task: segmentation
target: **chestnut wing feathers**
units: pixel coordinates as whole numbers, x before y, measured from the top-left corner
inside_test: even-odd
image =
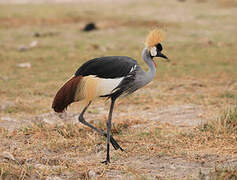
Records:
[[[108,56],[106,57],[96,58],[88,61],[85,63],[76,71],[75,76],[81,76],[79,75],[85,76],[94,75],[100,78],[118,78],[127,76],[131,70],[137,63],[134,59],[124,56]]]

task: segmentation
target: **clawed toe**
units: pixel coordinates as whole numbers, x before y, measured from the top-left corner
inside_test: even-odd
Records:
[[[102,161],[101,163],[107,165],[110,163],[110,160],[104,160],[106,161]]]

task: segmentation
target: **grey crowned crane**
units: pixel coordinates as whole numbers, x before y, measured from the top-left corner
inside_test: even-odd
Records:
[[[162,52],[162,47],[161,42],[164,38],[163,32],[157,29],[150,32],[146,40],[146,47],[144,48],[142,53],[143,59],[150,69],[146,73],[143,70],[135,60],[126,56],[111,56],[96,58],[86,62],[75,72],[74,76],[65,83],[58,91],[53,101],[52,107],[55,112],[62,112],[66,109],[68,105],[76,101],[85,100],[87,103],[79,116],[79,121],[107,138],[107,155],[104,163],[110,163],[110,142],[116,150],[118,149],[123,150],[112,136],[111,133],[111,121],[115,102],[118,97],[130,94],[152,81],[156,73],[156,64],[153,59],[156,57],[160,57],[169,60]],[[83,116],[90,104],[97,97],[111,98],[111,103],[107,123],[107,133],[104,132],[98,129],[86,121]]]

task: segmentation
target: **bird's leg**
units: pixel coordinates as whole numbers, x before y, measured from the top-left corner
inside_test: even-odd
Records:
[[[97,129],[97,128],[90,124],[86,121],[85,120],[83,116],[87,109],[91,103],[91,100],[88,105],[84,108],[79,117],[80,118],[78,118],[81,123],[91,128],[100,134],[106,137],[107,137],[107,134],[101,130]],[[110,141],[113,146],[115,150],[120,149],[122,151],[124,151],[112,136],[110,136]]]
[[[116,100],[112,98],[111,100],[111,104],[108,118],[107,123],[107,153],[106,160],[101,163],[103,163],[107,164],[110,163],[110,153],[109,155],[110,151],[110,137],[112,137],[111,134],[111,123],[113,110],[115,101]]]

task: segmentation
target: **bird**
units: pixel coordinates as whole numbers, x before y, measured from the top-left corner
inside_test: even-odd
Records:
[[[89,127],[101,135],[105,136],[107,138],[106,147],[106,160],[101,162],[106,164],[110,163],[110,142],[115,150],[119,149],[124,152],[124,150],[113,137],[111,133],[111,127],[112,115],[114,108],[115,102],[119,97],[123,97],[133,93],[137,90],[143,87],[153,80],[155,76],[157,65],[155,61],[156,57],[169,61],[168,57],[162,53],[163,48],[161,44],[165,37],[164,32],[160,29],[153,29],[148,35],[145,42],[145,46],[142,52],[142,56],[144,61],[148,67],[148,71],[144,71],[137,61],[130,57],[126,56],[108,56],[96,58],[87,61],[78,68],[75,73],[57,92],[52,103],[52,107],[56,113],[61,113],[66,110],[68,106],[72,103],[83,100],[87,103],[78,117],[79,122]],[[85,120],[84,114],[92,102],[97,98],[105,98],[111,100],[107,123],[107,133],[97,128]]]

